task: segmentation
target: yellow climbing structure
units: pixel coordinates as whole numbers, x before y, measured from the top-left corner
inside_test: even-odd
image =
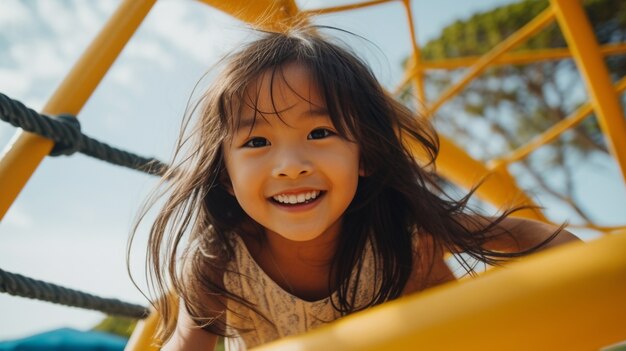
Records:
[[[591,223],[590,228],[604,230],[608,235],[591,243],[569,245],[513,263],[505,269],[495,269],[476,279],[462,281],[432,289],[418,295],[391,302],[365,312],[356,314],[304,335],[283,340],[264,346],[259,350],[381,350],[385,349],[406,350],[418,348],[431,350],[540,349],[586,350],[599,348],[626,338],[626,228],[601,228]],[[407,71],[398,91],[407,84],[414,84],[419,100],[424,102],[423,115],[430,116],[490,66],[572,57],[584,78],[591,101],[523,147],[503,157],[484,164],[472,158],[452,141],[441,136],[441,151],[437,163],[438,173],[463,188],[470,188],[482,179],[486,179],[475,194],[498,208],[514,204],[533,204],[507,171],[507,165],[521,159],[579,123],[593,111],[597,116],[611,153],[619,166],[622,176],[626,180],[626,123],[618,96],[626,87],[624,79],[613,87],[603,60],[604,55],[626,52],[626,44],[599,46],[579,0],[550,0],[550,6],[533,20],[483,56],[429,62],[421,60],[419,48],[412,29],[410,35],[413,53]],[[41,111],[46,114],[67,113],[77,115],[123,48],[157,0],[124,0]],[[414,28],[410,0],[376,0],[335,7],[301,11],[293,0],[201,0],[206,4],[228,13],[245,22],[272,30],[279,30],[293,23],[319,15],[396,2],[403,3],[409,28]],[[19,132],[14,141],[5,151],[0,162],[0,219],[5,214],[38,165],[54,146],[50,140],[25,132]],[[469,66],[468,73],[433,102],[427,102],[424,95],[424,71],[433,68],[456,68]],[[570,50],[556,49],[522,53],[508,52],[556,20],[565,35]],[[159,316],[155,313],[140,323],[126,350],[155,350],[152,337]],[[548,220],[538,211],[527,210],[519,215],[542,220]],[[407,146],[413,147],[414,140],[406,139]],[[415,157],[420,157],[416,147]]]

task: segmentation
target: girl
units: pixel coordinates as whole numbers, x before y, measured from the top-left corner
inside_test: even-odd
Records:
[[[566,231],[538,222],[509,218],[510,210],[498,218],[488,218],[466,211],[468,196],[460,201],[439,197],[443,193],[426,167],[433,163],[438,151],[438,140],[430,125],[386,94],[366,65],[350,51],[321,36],[316,29],[302,28],[283,33],[268,33],[227,58],[224,70],[204,96],[199,121],[189,137],[180,142],[177,153],[185,147],[189,153],[169,172],[169,196],[150,232],[148,261],[153,282],[162,297],[168,292],[180,300],[177,319],[173,301],[164,298],[153,303],[163,317],[159,337],[165,341],[164,350],[212,350],[219,334],[227,337],[228,348],[252,347],[286,336],[306,331],[345,315],[455,279],[442,258],[445,252],[463,252],[491,265],[575,238]],[[400,135],[408,135],[420,142],[430,162],[419,165],[401,141]],[[189,240],[181,255],[181,244],[186,233]],[[472,274],[472,266],[463,265]]]

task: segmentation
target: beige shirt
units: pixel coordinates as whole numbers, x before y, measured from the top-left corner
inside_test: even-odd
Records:
[[[283,289],[268,276],[254,260],[242,240],[237,236],[233,234],[233,241],[235,249],[235,260],[229,264],[228,270],[240,273],[225,273],[224,278],[224,285],[227,290],[243,297],[254,305],[264,315],[275,324],[274,325],[252,311],[231,301],[228,302],[227,322],[234,327],[239,337],[226,339],[226,351],[243,350],[267,343],[280,338],[305,332],[337,319],[341,316],[333,307],[329,297],[316,301],[307,301],[294,296]],[[381,283],[377,276],[371,246],[368,242],[365,251],[365,257],[355,301],[357,307],[363,306],[371,300],[376,289],[376,282]],[[354,272],[351,281],[356,277]],[[337,296],[335,291],[332,296]]]

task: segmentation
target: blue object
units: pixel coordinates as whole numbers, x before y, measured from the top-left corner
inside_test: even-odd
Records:
[[[30,336],[22,339],[7,341],[0,341],[0,351],[76,351],[123,351],[128,339],[119,336],[99,331],[81,331],[69,328],[62,328]]]

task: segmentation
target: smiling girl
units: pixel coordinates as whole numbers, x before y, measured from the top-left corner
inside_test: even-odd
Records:
[[[457,202],[444,196],[433,175],[416,161],[398,136],[407,135],[419,141],[432,164],[438,152],[438,140],[430,125],[385,93],[367,66],[348,50],[319,34],[319,28],[298,28],[286,33],[268,33],[227,58],[224,70],[204,96],[198,120],[189,137],[179,144],[179,151],[191,140],[189,152],[168,174],[169,197],[151,229],[148,261],[154,283],[162,297],[168,292],[180,298],[178,317],[174,315],[175,305],[166,298],[153,302],[163,318],[159,336],[165,343],[164,350],[213,350],[218,334],[226,336],[228,349],[252,347],[289,335],[301,333],[354,312],[455,279],[443,258],[446,252],[464,252],[490,265],[575,239],[569,232],[546,224],[508,217],[512,209],[496,219],[482,216],[466,209],[467,198]]]

